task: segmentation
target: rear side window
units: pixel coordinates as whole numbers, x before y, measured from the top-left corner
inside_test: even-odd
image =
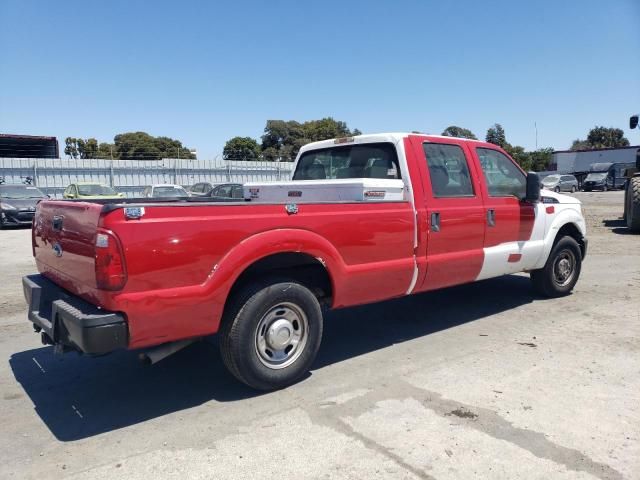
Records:
[[[217,187],[213,193],[214,196],[221,197],[231,197],[231,192],[232,186],[230,185],[223,185],[218,187]]]
[[[231,197],[235,199],[244,198],[243,187],[240,185],[236,185],[232,187]]]
[[[469,172],[467,161],[463,151],[460,146],[451,144],[429,143],[424,143],[423,147],[429,171],[433,195],[440,198],[447,197],[463,197],[474,196],[473,188]]]
[[[373,143],[367,144],[335,147],[305,152],[300,158],[294,175],[293,180],[308,180],[354,178],[368,178],[397,179],[401,178],[397,155],[394,145],[390,143]]]
[[[492,149],[480,148],[476,148],[487,184],[489,195],[495,197],[501,197],[514,196],[520,199],[524,198],[526,193],[526,178],[524,174],[510,159],[500,152]]]

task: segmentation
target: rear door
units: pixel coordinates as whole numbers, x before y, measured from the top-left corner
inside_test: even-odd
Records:
[[[545,217],[539,212],[541,204],[534,205],[523,200],[526,192],[526,175],[514,161],[498,150],[488,147],[474,146],[471,151],[476,156],[484,177],[482,187],[485,197],[485,215],[487,223],[484,244],[485,259],[479,279],[492,277],[524,270],[533,266],[542,252]]]
[[[426,251],[418,253],[426,256],[426,275],[415,291],[424,291],[474,281],[482,268],[483,260],[483,246],[485,230],[485,215],[483,201],[479,186],[479,173],[470,158],[464,141],[452,139],[430,139],[414,146],[419,150],[415,152],[426,164],[424,185],[425,196],[426,222],[420,222],[421,233],[427,236]]]

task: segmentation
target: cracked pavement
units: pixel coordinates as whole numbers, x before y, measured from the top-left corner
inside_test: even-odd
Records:
[[[317,478],[388,479],[548,478],[640,479],[640,235],[627,235],[618,218],[622,209],[621,192],[576,194],[583,202],[589,230],[589,252],[573,296],[548,301],[534,296],[526,276],[514,275],[378,304],[333,312],[326,319],[323,344],[311,374],[296,385],[281,391],[259,395],[236,382],[223,368],[215,338],[200,342],[151,367],[140,364],[132,351],[92,359],[75,355],[53,356],[51,347],[43,347],[26,321],[19,277],[35,270],[31,257],[29,230],[2,230],[0,317],[0,396],[3,418],[0,434],[0,478],[146,479],[151,478],[190,479]]]

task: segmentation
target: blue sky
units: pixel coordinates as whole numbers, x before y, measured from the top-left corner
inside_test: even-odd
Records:
[[[453,124],[472,129],[480,138],[495,121],[504,125],[508,142],[532,149],[535,145],[534,121],[538,126],[538,145],[564,149],[596,124],[623,128],[633,145],[640,143],[640,134],[628,130],[628,116],[640,110],[640,0],[450,1],[241,1],[226,2],[188,1],[61,1],[1,0],[0,5],[0,132],[58,136],[62,144],[66,136],[93,137],[110,142],[116,133],[139,130],[180,139],[185,145],[198,150],[199,158],[211,158],[222,151],[225,140],[237,135],[260,138],[266,119],[306,120],[332,116],[367,133],[412,130],[436,133]]]

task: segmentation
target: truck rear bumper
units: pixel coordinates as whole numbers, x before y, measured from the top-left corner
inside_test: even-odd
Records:
[[[122,314],[105,311],[69,293],[41,275],[37,274],[23,277],[23,289],[28,308],[28,317],[38,331],[42,330],[48,338],[49,343],[71,348],[89,354],[102,354],[128,347],[128,331],[127,324]]]

